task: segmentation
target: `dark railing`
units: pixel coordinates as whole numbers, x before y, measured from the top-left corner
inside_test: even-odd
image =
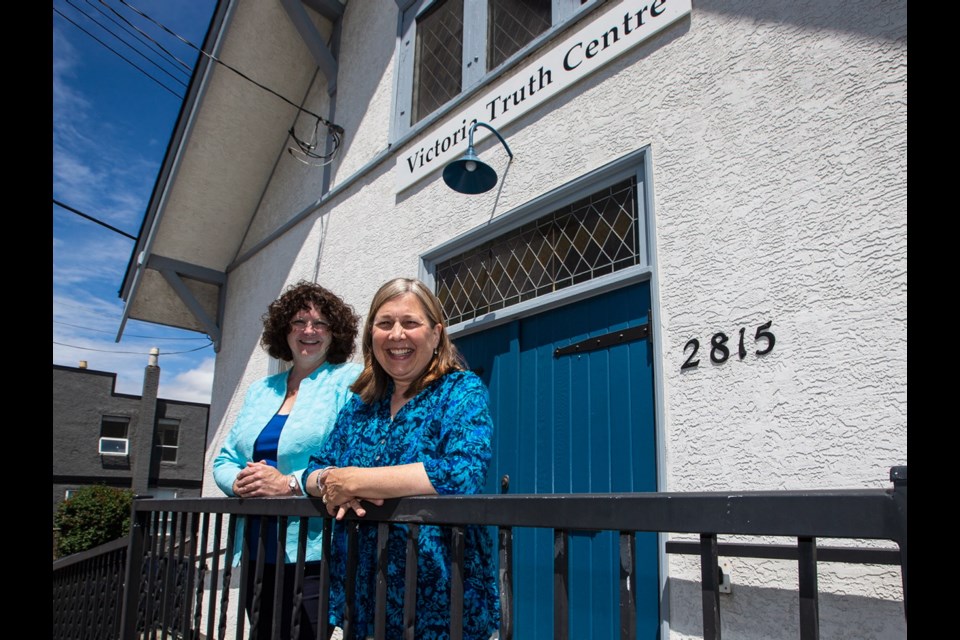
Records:
[[[119,638],[121,611],[123,601],[127,551],[129,543],[127,538],[122,538],[53,562],[52,599],[52,638],[63,640],[94,638]]]
[[[637,532],[699,533],[696,551],[679,541],[668,542],[667,552],[700,554],[704,639],[720,639],[719,556],[795,558],[798,562],[800,638],[819,638],[817,571],[818,552],[824,561],[889,563],[893,553],[901,567],[904,615],[907,611],[907,497],[906,466],[891,469],[892,489],[677,493],[593,494],[415,497],[389,501],[381,507],[369,507],[364,522],[377,523],[383,550],[390,522],[411,525],[407,555],[414,557],[417,525],[428,524],[450,525],[454,542],[451,593],[451,639],[461,638],[463,590],[456,541],[462,539],[464,525],[473,524],[498,528],[502,640],[513,639],[513,541],[515,528],[552,529],[554,533],[554,638],[568,638],[568,533],[578,531],[613,531],[619,534],[620,639],[636,637],[635,536]],[[296,571],[294,594],[282,595],[300,601],[307,518],[324,518],[324,539],[328,542],[332,524],[318,500],[201,498],[169,500],[136,500],[127,557],[142,559],[127,564],[125,599],[122,608],[121,638],[156,637],[159,630],[184,638],[244,637],[245,617],[241,602],[233,631],[228,635],[229,586],[233,580],[232,553],[239,519],[272,515],[279,519],[280,540],[278,558],[283,552],[283,533],[290,518],[301,518],[298,564],[276,565],[277,572]],[[894,541],[899,549],[817,548],[817,538]],[[720,544],[717,535],[758,536],[787,536],[797,539],[797,546]],[[259,586],[264,569],[262,552],[255,564],[240,564],[240,594],[249,579]],[[407,563],[407,617],[416,615],[412,600],[416,561]],[[384,639],[385,591],[377,592],[376,638]],[[329,558],[324,554],[321,593],[327,592]],[[356,533],[357,519],[347,520],[348,549]],[[319,620],[327,618],[328,598],[320,597]],[[251,623],[256,627],[260,600],[255,598]],[[279,610],[274,616],[274,637],[279,637]],[[343,637],[350,638],[349,608]],[[379,562],[379,570],[385,573],[387,562]]]

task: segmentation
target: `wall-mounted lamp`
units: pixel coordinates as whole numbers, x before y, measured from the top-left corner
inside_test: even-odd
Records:
[[[474,122],[469,129],[468,140],[468,148],[462,157],[447,164],[443,171],[443,180],[452,189],[463,194],[476,194],[485,192],[493,188],[497,182],[497,175],[494,169],[480,160],[475,151],[473,143],[475,129],[479,126],[486,128],[493,132],[503,145],[512,161],[513,155],[509,147],[502,136],[491,126],[482,122]]]

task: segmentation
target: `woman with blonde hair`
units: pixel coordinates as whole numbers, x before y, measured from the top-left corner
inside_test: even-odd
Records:
[[[365,515],[364,500],[380,506],[384,499],[416,495],[472,494],[482,491],[491,455],[492,422],[488,406],[488,391],[478,377],[467,369],[446,332],[440,302],[421,281],[399,277],[384,284],[375,294],[362,334],[364,369],[351,388],[357,395],[342,410],[326,443],[312,456],[303,477],[303,486],[310,495],[321,497],[329,513],[340,520],[351,510],[361,517]],[[420,526],[418,536],[416,627],[413,636],[421,640],[450,637],[450,606],[451,533],[448,527]],[[484,527],[470,526],[465,530],[463,638],[487,640],[499,625],[499,609],[492,541]],[[361,524],[358,539],[358,562],[351,629],[360,638],[374,635],[377,526]],[[387,638],[403,638],[403,603],[407,526],[391,523],[388,543]],[[344,623],[346,539],[344,527],[337,525],[332,538],[330,624],[340,626]]]

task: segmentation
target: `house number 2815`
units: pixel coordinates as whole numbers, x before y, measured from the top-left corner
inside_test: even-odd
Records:
[[[709,354],[711,362],[715,364],[721,364],[727,361],[730,356],[729,337],[723,332],[718,332],[713,335],[710,341],[710,347]],[[755,343],[765,343],[764,347],[756,350],[754,355],[761,356],[773,351],[776,340],[774,334],[769,330],[772,324],[771,320],[757,327],[753,338]],[[685,353],[689,347],[693,349],[682,365],[681,371],[699,366],[700,361],[697,357],[700,347],[700,341],[694,337],[688,341],[683,348]],[[747,355],[747,349],[745,343],[745,337],[746,329],[742,326],[739,330],[739,338],[737,346],[737,357],[741,360]]]

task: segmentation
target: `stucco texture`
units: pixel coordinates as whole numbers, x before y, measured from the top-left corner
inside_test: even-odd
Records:
[[[434,174],[399,194],[394,192],[394,154],[355,177],[354,173],[387,148],[392,95],[392,46],[396,28],[396,5],[388,1],[350,4],[345,18],[338,112],[351,127],[330,186],[347,185],[292,230],[230,272],[223,342],[217,361],[211,424],[218,425],[208,457],[231,424],[249,382],[267,373],[267,359],[256,345],[260,315],[285,284],[307,276],[338,292],[363,315],[376,288],[390,277],[419,275],[420,254],[630,152],[650,147],[654,232],[651,247],[657,329],[661,491],[887,487],[889,467],[906,463],[906,275],[906,2],[696,2],[690,15],[501,130],[515,154],[511,167],[487,139],[478,150],[503,177],[498,189],[472,197],[453,192]],[[857,567],[821,564],[821,638],[905,638],[898,568]],[[736,561],[733,592],[724,603],[724,636],[743,638],[796,637],[796,569],[787,562]],[[665,595],[672,637],[701,635],[698,563],[670,557]],[[261,209],[265,217],[319,199],[320,171],[310,177],[292,161],[281,158]],[[720,365],[710,362],[711,341],[723,331],[731,356]],[[768,343],[754,339],[758,327],[768,322],[777,342],[769,354],[755,355]],[[680,370],[698,339],[700,366]],[[744,328],[746,357],[736,355],[740,328]],[[416,139],[392,150],[401,157],[420,141]],[[375,35],[358,27],[361,20],[379,30]]]

